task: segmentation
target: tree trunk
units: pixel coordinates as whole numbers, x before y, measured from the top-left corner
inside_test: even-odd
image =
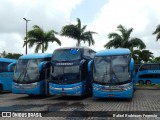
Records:
[[[42,43],[42,53],[44,53],[44,47]]]
[[[77,45],[75,46],[80,46],[80,39],[77,40]]]

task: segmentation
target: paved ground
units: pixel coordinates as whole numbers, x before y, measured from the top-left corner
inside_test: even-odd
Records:
[[[98,117],[103,116],[105,120],[107,115],[108,116],[112,116],[114,115],[120,118],[126,115],[127,117],[127,114],[130,119],[136,119],[133,117],[138,117],[140,114],[139,119],[160,119],[155,117],[156,115],[160,117],[160,90],[136,90],[134,94],[134,97],[131,102],[125,99],[101,99],[95,100],[91,97],[90,96],[80,97],[68,97],[52,96],[45,98],[47,97],[30,97],[26,95],[20,95],[10,93],[6,93],[0,94],[0,111],[17,111],[21,112],[30,111],[38,112],[41,111],[43,117],[44,116],[48,116],[43,118],[47,119],[70,119],[73,117],[79,120],[79,117],[84,116],[88,116],[88,119],[93,119],[92,115],[93,117],[94,115],[94,119],[101,119]],[[143,114],[149,115],[153,115],[152,116],[145,118],[144,117]],[[62,117],[67,116],[66,118]],[[141,114],[142,116],[143,118],[141,118]],[[57,116],[55,117],[53,118],[53,116]],[[111,118],[109,119],[113,119],[115,118]],[[53,112],[50,111],[55,111]],[[136,115],[134,116],[131,115]],[[78,117],[75,116],[80,116]]]

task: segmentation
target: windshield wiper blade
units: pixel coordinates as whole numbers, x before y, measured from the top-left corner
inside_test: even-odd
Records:
[[[115,72],[112,70],[112,75],[114,75],[116,77],[111,79],[113,83],[113,80],[117,80],[119,84],[120,82],[120,81],[117,76]],[[115,81],[115,83],[116,83],[116,82]]]
[[[18,81],[19,81],[22,75],[26,72],[27,68],[28,67],[24,68],[24,69],[21,73],[17,80]]]

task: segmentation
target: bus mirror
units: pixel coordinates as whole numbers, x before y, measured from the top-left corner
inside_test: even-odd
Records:
[[[84,59],[80,61],[81,66],[86,60],[85,61]]]
[[[40,62],[38,65],[39,72],[41,72],[43,69],[44,67],[44,63],[46,62]]]
[[[45,61],[41,62],[38,66],[39,72],[40,72],[44,69],[45,69],[48,64],[48,62]]]
[[[88,62],[88,71],[92,71],[92,68],[93,60],[92,60]]]
[[[10,63],[8,66],[8,72],[14,72],[14,70],[16,63]]]
[[[130,61],[130,65],[129,68],[130,66],[130,71],[133,71],[134,69],[134,62],[132,58]]]

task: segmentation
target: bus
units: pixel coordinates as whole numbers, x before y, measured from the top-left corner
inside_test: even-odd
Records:
[[[93,82],[92,84],[93,88],[93,97],[94,99],[99,98],[127,98],[131,100],[132,99],[134,90],[133,89],[133,85],[134,69],[134,62],[132,58],[131,57],[131,53],[129,49],[121,48],[123,49],[109,49],[100,51],[95,54],[93,68],[93,78],[92,76]]]
[[[49,82],[49,92],[51,95],[70,96],[81,96],[86,94],[90,94],[92,92],[91,79],[91,71],[90,67],[94,57],[95,51],[87,47],[63,47],[65,48],[61,48],[54,50],[53,54],[54,54],[51,61],[51,70]]]
[[[140,85],[145,84],[160,84],[160,63],[144,63],[146,64],[142,64],[138,70],[137,75],[136,73],[135,82],[137,84],[142,84]]]
[[[12,86],[12,93],[19,94],[28,94],[29,96],[42,95],[48,95],[48,82],[46,81],[49,76],[50,70],[49,72],[51,57],[52,59],[52,54],[45,53],[39,54],[41,53],[37,53],[35,54],[30,54],[21,56],[18,60],[14,71]]]
[[[12,80],[14,68],[17,60],[13,59],[5,58],[0,58],[0,93],[4,91],[11,91],[12,89]]]

